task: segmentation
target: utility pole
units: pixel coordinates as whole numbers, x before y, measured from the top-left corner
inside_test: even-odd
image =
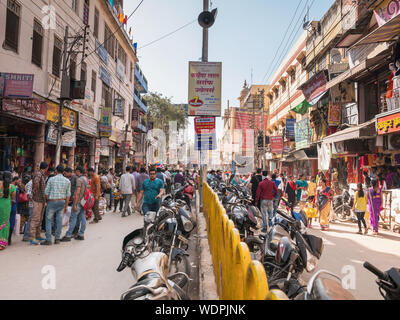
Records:
[[[72,37],[69,37],[69,28],[68,24],[65,28],[64,44],[63,49],[62,74],[61,79],[61,90],[58,119],[57,130],[56,155],[55,156],[55,165],[61,164],[62,133],[63,121],[63,110],[65,102],[75,99],[77,97],[71,96],[71,89],[70,91],[71,80],[68,74],[68,62],[72,53],[82,53],[82,64],[86,57],[87,41],[88,41],[87,37],[89,25],[84,26],[84,35],[78,34]],[[82,43],[83,47],[82,51],[77,51],[74,49],[76,45],[81,45],[80,40],[84,40]],[[73,40],[69,49],[69,39],[73,39]]]
[[[63,110],[65,99],[65,95],[61,94],[60,100],[59,113],[57,133],[57,140],[56,149],[55,164],[56,166],[60,164],[62,141],[62,137],[63,115]],[[68,42],[69,26],[67,25],[65,29],[63,57],[62,78],[61,82],[64,87],[68,80],[67,68],[68,56]],[[63,93],[63,90],[60,91]]]
[[[204,151],[202,150],[202,146],[200,146],[200,157],[199,161],[200,167],[200,210],[203,211],[203,202],[204,198],[203,193],[203,182],[205,178],[206,173],[205,170],[203,163]],[[208,62],[208,28],[203,28],[203,33],[202,54],[202,62]],[[203,12],[205,12],[209,11],[209,0],[203,0]]]
[[[265,170],[265,160],[266,162],[265,156],[266,152],[265,140],[265,91],[263,88],[260,92],[261,96],[262,118],[263,126],[262,136],[263,134],[263,139],[262,158],[262,169]]]
[[[124,157],[123,169],[124,171],[128,164],[127,162],[127,158],[129,155],[129,151],[128,153],[126,152],[127,148],[127,136],[129,129],[129,125],[126,125],[125,128],[124,145],[124,151],[123,149]]]

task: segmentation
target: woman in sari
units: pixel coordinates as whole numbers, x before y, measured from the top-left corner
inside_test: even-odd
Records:
[[[331,188],[327,186],[327,182],[325,178],[320,181],[320,187],[317,192],[318,209],[319,213],[321,230],[325,231],[329,229],[329,225],[330,205],[330,201],[332,197],[332,192]]]
[[[372,187],[368,189],[368,194],[367,192],[368,200],[368,207],[370,214],[370,218],[371,224],[373,228],[373,233],[374,235],[378,235],[379,222],[379,215],[381,210],[382,204],[382,191],[379,185],[377,180],[373,180],[372,183]]]
[[[7,172],[0,172],[0,251],[5,249],[8,245],[10,232],[10,218],[11,210],[12,204],[11,206],[12,198],[15,202],[16,193],[15,188],[11,183],[11,173]]]

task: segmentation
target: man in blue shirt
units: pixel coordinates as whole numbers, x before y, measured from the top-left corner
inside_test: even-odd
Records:
[[[299,177],[299,179],[296,183],[297,197],[297,201],[300,202],[302,193],[303,191],[307,191],[308,187],[308,183],[305,181],[304,176],[302,173]]]
[[[150,179],[144,181],[141,188],[141,191],[137,200],[136,209],[139,210],[140,204],[143,198],[142,212],[144,216],[148,211],[158,212],[161,204],[161,199],[165,192],[164,184],[161,180],[157,178],[156,170],[152,167],[149,172],[150,176]]]

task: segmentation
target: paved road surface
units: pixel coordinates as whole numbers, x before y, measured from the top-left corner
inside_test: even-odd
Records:
[[[350,292],[358,299],[374,299],[383,300],[375,282],[376,276],[363,268],[362,264],[367,261],[373,264],[384,271],[394,267],[400,268],[400,235],[384,231],[378,236],[367,235],[369,236],[355,234],[358,230],[358,225],[351,223],[343,223],[331,224],[331,230],[326,232],[321,232],[319,228],[314,222],[315,228],[311,230],[311,233],[324,239],[324,251],[321,259],[317,267],[318,270],[323,269],[328,270],[342,277],[348,275],[351,268],[345,266],[350,266],[354,267],[355,273],[355,288]],[[311,277],[308,273],[304,278],[307,280]]]
[[[73,240],[69,243],[63,243],[49,247],[37,246],[32,246],[16,238],[13,245],[0,254],[0,264],[2,272],[0,272],[0,300],[9,299],[75,299],[114,300],[119,299],[120,295],[132,285],[133,279],[130,270],[126,268],[122,273],[115,272],[121,259],[121,247],[123,237],[135,229],[143,226],[143,217],[136,214],[122,219],[120,214],[110,212],[105,215],[101,223],[88,225],[85,235],[85,241]],[[56,273],[56,290],[43,290],[42,285],[42,279],[47,275],[42,273],[42,268],[47,265],[54,266]],[[64,228],[62,235],[66,234]]]

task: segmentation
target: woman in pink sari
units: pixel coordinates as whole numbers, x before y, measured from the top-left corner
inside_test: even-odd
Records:
[[[374,235],[378,235],[379,223],[379,216],[382,206],[382,191],[379,186],[377,180],[373,180],[372,183],[372,188],[369,188],[367,193],[368,199],[368,206],[370,214],[371,225],[373,226],[373,233]]]

